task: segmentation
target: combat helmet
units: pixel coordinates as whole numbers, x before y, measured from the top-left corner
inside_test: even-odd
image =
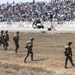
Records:
[[[18,31],[15,33],[18,34],[20,32]]]
[[[6,30],[5,33],[8,33],[8,30]]]
[[[70,41],[66,44],[71,45],[73,43]]]
[[[32,37],[30,37],[30,40],[33,41],[35,39]]]
[[[3,33],[5,31],[3,30],[0,32]]]

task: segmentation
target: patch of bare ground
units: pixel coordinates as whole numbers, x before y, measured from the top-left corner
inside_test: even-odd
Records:
[[[9,33],[10,37],[9,45],[10,43],[8,50],[6,51],[3,50],[2,45],[0,48],[0,75],[75,75],[75,67],[72,67],[70,63],[68,63],[68,67],[66,70],[64,67],[65,57],[63,51],[64,51],[64,47],[68,41],[72,41],[73,43],[72,47],[73,55],[73,59],[75,63],[75,34],[73,33],[63,33],[65,34],[61,33],[58,34],[54,33],[56,34],[46,33],[27,33],[21,32],[20,35],[20,39],[19,44],[20,42],[20,47],[17,54],[16,52],[15,54],[15,48],[14,43],[12,38],[13,38],[14,33],[10,32],[12,33]],[[28,63],[24,63],[24,57],[26,56],[26,52],[27,54],[25,47],[24,49],[26,42],[30,39],[28,38],[33,37],[35,38],[34,43],[33,49],[34,55],[34,61],[31,61],[30,57],[28,57],[27,62]]]

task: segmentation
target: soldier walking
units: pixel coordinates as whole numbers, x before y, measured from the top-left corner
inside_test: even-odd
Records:
[[[31,61],[33,61],[33,51],[32,53],[33,42],[34,38],[30,38],[30,39],[27,43],[25,47],[26,49],[27,47],[27,54],[24,60],[24,63],[26,63],[26,60],[30,53],[31,55]]]
[[[16,48],[15,49],[16,54],[18,51],[17,51],[19,47],[19,31],[17,31],[13,38],[15,45]]]
[[[67,67],[68,59],[73,67],[75,66],[73,62],[72,55],[72,47],[71,49],[72,42],[68,42],[67,44],[69,45],[65,47],[65,52],[64,52],[66,57],[65,62],[65,68],[67,68]]]
[[[5,33],[4,39],[5,45],[5,50],[7,50],[7,47],[10,45],[8,43],[9,39],[9,35],[7,30]]]
[[[4,34],[4,31],[2,29],[0,36],[0,45],[1,47],[1,43],[5,49],[5,47],[4,36],[3,32]]]

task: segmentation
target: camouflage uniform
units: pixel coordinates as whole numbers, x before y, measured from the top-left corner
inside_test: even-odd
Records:
[[[68,46],[65,47],[65,52],[64,52],[66,57],[65,62],[65,68],[67,68],[67,63],[69,59],[70,61],[70,62],[72,65],[73,67],[74,65],[72,57],[72,50],[71,46],[72,42],[68,42]]]
[[[26,61],[26,60],[30,53],[31,55],[31,60],[33,60],[33,51],[32,53],[33,41],[35,39],[31,38],[30,39],[27,43],[25,47],[26,49],[27,47],[27,54],[24,60],[25,63]]]
[[[7,47],[10,45],[8,43],[9,39],[9,35],[7,30],[5,33],[4,39],[5,45],[5,50],[7,50]]]
[[[13,38],[15,45],[16,49],[15,50],[16,54],[19,47],[19,32],[17,30],[16,35],[15,34]]]
[[[0,47],[2,43],[3,45],[4,49],[5,47],[4,36],[3,34],[4,32],[2,29],[0,36]]]

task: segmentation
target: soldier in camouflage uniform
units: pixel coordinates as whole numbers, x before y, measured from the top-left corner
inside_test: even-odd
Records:
[[[9,40],[9,36],[8,31],[6,31],[4,37],[5,46],[5,50],[7,50],[8,45],[9,46],[8,42]]]
[[[67,68],[67,64],[68,60],[70,60],[70,64],[71,62],[72,66],[75,66],[73,62],[72,55],[72,47],[71,49],[72,42],[68,42],[68,46],[65,47],[65,52],[64,52],[66,57],[65,62],[65,68]]]
[[[34,38],[30,38],[30,39],[27,43],[25,47],[26,49],[27,47],[27,54],[24,60],[24,63],[26,63],[26,60],[30,53],[31,55],[31,61],[33,61],[33,51],[32,53],[33,42]]]
[[[15,45],[16,49],[15,50],[16,54],[18,51],[17,51],[19,47],[19,31],[17,31],[13,38]]]
[[[0,36],[0,45],[1,47],[1,43],[5,49],[5,47],[4,36],[3,32],[4,34],[4,31],[2,29]]]

